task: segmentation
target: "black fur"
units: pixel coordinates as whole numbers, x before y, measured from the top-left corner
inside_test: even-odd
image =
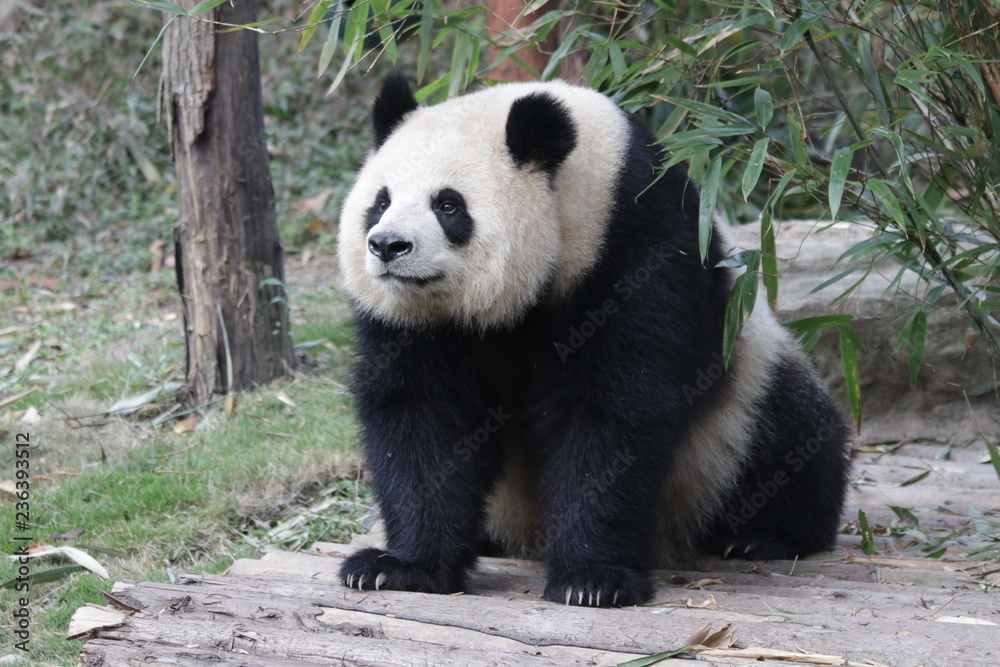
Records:
[[[402,122],[405,116],[418,107],[408,82],[404,75],[397,71],[393,71],[385,79],[373,104],[372,117],[374,133],[374,145],[376,149],[380,148],[391,134]]]
[[[803,368],[800,359],[784,358],[776,363],[772,387],[760,408],[761,415],[751,456],[753,464],[746,469],[704,537],[704,548],[709,552],[750,559],[788,559],[826,549],[832,544],[840,524],[840,511],[843,506],[849,467],[844,444],[849,434],[849,428],[814,375]]]
[[[446,188],[432,199],[431,208],[435,214],[449,243],[457,247],[465,245],[471,240],[474,229],[474,222],[468,210],[464,197],[454,189]]]
[[[523,436],[538,459],[544,528],[532,545],[545,555],[548,571],[546,599],[588,605],[629,605],[644,602],[652,592],[648,572],[656,563],[657,515],[663,486],[676,451],[697,409],[711,409],[713,400],[689,401],[683,388],[696,385],[699,370],[712,366],[721,347],[724,317],[731,277],[727,269],[714,268],[722,258],[721,246],[713,239],[706,264],[699,261],[697,230],[699,197],[681,168],[673,168],[656,181],[657,155],[651,134],[629,114],[631,136],[599,260],[570,298],[555,306],[539,304],[514,329],[466,333],[450,325],[407,330],[358,313],[358,357],[353,382],[366,456],[388,535],[387,552],[368,549],[348,558],[341,571],[346,583],[365,588],[380,587],[446,593],[462,590],[467,572],[483,549],[484,500],[502,470],[505,438]],[[739,556],[767,557],[805,554],[828,546],[833,541],[845,487],[844,428],[822,388],[792,360],[779,364],[751,465],[726,507],[739,509],[740,498],[785,466],[793,480],[781,487],[763,510],[732,532],[723,511],[703,540],[706,548]],[[565,108],[542,94],[517,107],[517,122],[508,121],[508,146],[516,160],[554,170],[572,148],[576,137]],[[825,419],[832,423],[829,440],[797,470],[789,458]],[[530,109],[541,112],[541,122],[532,126]],[[529,135],[544,146],[539,151],[530,145]]]
[[[380,220],[382,216],[391,204],[391,200],[388,188],[382,187],[377,194],[372,206],[368,210],[366,215],[365,230],[367,232],[371,230]]]
[[[551,177],[576,145],[576,131],[570,114],[558,100],[544,93],[535,93],[518,99],[511,105],[506,124],[506,143],[508,151],[518,168],[531,164],[536,166]]]

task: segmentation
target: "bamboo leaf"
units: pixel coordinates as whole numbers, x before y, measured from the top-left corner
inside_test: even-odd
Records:
[[[188,11],[188,15],[195,15],[209,11],[219,6],[228,0],[204,0],[197,4],[191,9]]]
[[[756,185],[759,179],[767,152],[770,139],[766,137],[755,142],[747,165],[744,171],[744,175],[742,181],[742,192],[745,202]]]
[[[803,354],[808,354],[818,342],[822,335],[823,331],[822,328],[804,333],[799,338],[797,342]]]
[[[762,130],[766,129],[773,118],[773,114],[774,106],[773,99],[769,92],[762,87],[758,87],[755,91],[754,97],[755,111],[758,124]]]
[[[745,251],[729,259],[734,262],[745,262],[746,268],[735,280],[727,305],[724,327],[723,350],[723,365],[728,368],[728,364],[732,353],[743,326],[754,310],[756,302],[759,284],[758,276],[760,257],[760,251]]]
[[[907,357],[911,387],[916,388],[925,348],[927,323],[926,312],[922,309],[918,309],[913,316],[907,341]]]
[[[623,663],[619,663],[617,667],[649,667],[665,660],[681,656],[692,651],[696,647],[692,646],[688,646],[677,649],[663,652],[629,661]]]
[[[846,325],[839,327],[840,337],[840,344],[842,367],[850,414],[860,434],[861,416],[860,379],[856,355],[858,349],[856,337]]]
[[[707,258],[708,252],[713,230],[718,190],[721,178],[721,173],[723,154],[721,153],[711,160],[702,184],[702,188],[699,215],[699,248],[700,256],[703,263]]]
[[[421,17],[421,21],[419,30],[420,40],[417,74],[418,81],[422,81],[426,73],[429,61],[429,56],[433,39],[434,8],[436,4],[431,0],[424,0],[422,4]]]
[[[176,381],[170,381],[162,384],[154,388],[142,393],[116,401],[107,411],[109,413],[123,413],[132,412],[141,408],[153,402],[161,397],[170,395],[177,391],[183,383]]]
[[[69,565],[40,571],[31,572],[28,577],[29,584],[33,586],[60,580],[77,571],[86,569],[79,565]],[[13,578],[0,585],[0,589],[14,589],[19,582],[19,578]]]
[[[816,22],[820,17],[813,13],[802,13],[786,30],[779,43],[778,47],[782,55],[795,48],[801,46],[805,34]]]
[[[778,293],[778,275],[776,237],[772,219],[773,215],[770,208],[766,207],[762,216],[761,227],[761,258],[762,278],[765,288],[769,307],[773,310],[777,311]]]
[[[804,141],[805,134],[802,125],[794,114],[789,114],[787,121],[787,137],[792,149],[794,159],[797,166],[809,166],[809,160]]]
[[[560,64],[566,57],[572,48],[583,33],[590,26],[576,26],[566,36],[549,58],[549,60],[541,75],[541,80],[546,81],[550,80],[557,72]],[[620,47],[618,51],[621,55]]]
[[[364,2],[357,2],[351,8],[347,15],[344,36],[344,42],[349,52],[353,54],[361,52],[361,45],[367,31],[367,26],[370,8],[368,3]],[[351,57],[347,60],[353,60]]]
[[[332,94],[341,83],[353,63],[354,56],[358,46],[359,42],[356,42],[350,46],[345,56],[340,69],[334,79],[327,91],[327,95]]]
[[[900,487],[904,487],[913,485],[918,483],[926,478],[931,474],[931,470],[926,470],[921,473],[904,481],[899,484]]]
[[[306,26],[301,33],[295,52],[296,57],[302,52],[319,26],[319,22],[324,16],[326,12],[326,3],[321,0],[314,6],[307,19]]]
[[[997,475],[998,479],[1000,479],[1000,448],[994,443],[987,440],[986,443],[988,450],[991,463]]]
[[[833,314],[804,318],[786,323],[785,327],[801,332],[805,332],[824,329],[832,327],[841,327],[846,325],[854,319],[853,315],[845,314]]]
[[[828,193],[831,216],[835,221],[839,210],[847,177],[853,158],[854,150],[850,147],[844,147],[839,149],[835,152],[832,161]]]
[[[876,178],[870,178],[867,183],[866,186],[883,205],[897,225],[899,229],[905,229],[906,225],[904,213],[897,197],[888,184],[881,180]]]
[[[181,6],[175,3],[158,0],[120,0],[125,3],[135,5],[149,9],[154,9],[181,16],[185,16],[189,15],[188,10]]]
[[[321,76],[328,68],[339,44],[339,40],[343,17],[343,13],[337,13],[329,26],[329,30],[326,42],[325,42],[318,62],[317,77]]]
[[[753,130],[752,126],[741,116],[714,106],[693,100],[672,96],[661,97],[657,95],[653,95],[654,98],[661,99],[675,105],[683,108],[705,118],[713,118],[717,120],[747,127],[751,131]]]
[[[611,42],[609,46],[609,52],[610,60],[615,76],[619,79],[623,78],[627,71],[627,64],[625,60],[624,55],[619,45],[615,42]]]
[[[860,545],[864,554],[869,556],[873,555],[875,550],[873,533],[870,527],[864,510],[858,510],[858,522],[862,540]]]
[[[379,29],[379,34],[380,42],[383,46],[385,55],[391,63],[395,63],[397,56],[397,48],[395,33],[392,27],[388,25]]]

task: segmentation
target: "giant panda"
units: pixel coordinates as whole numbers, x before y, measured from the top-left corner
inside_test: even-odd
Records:
[[[697,224],[700,198],[680,167],[663,172],[654,136],[635,118],[598,92],[560,82],[501,84],[431,106],[419,106],[403,75],[387,76],[373,104],[374,144],[342,208],[337,246],[342,282],[356,311],[357,359],[351,379],[363,448],[387,535],[385,548],[365,548],[346,558],[340,573],[347,587],[449,593],[462,590],[480,554],[543,558],[548,568],[544,599],[583,606],[629,606],[649,599],[651,568],[702,553],[759,560],[803,556],[832,546],[838,529],[848,475],[848,429],[814,372],[763,302],[746,321],[727,368],[722,363],[724,318],[735,271],[719,265],[729,252],[723,228],[716,228],[706,262],[700,259]]]

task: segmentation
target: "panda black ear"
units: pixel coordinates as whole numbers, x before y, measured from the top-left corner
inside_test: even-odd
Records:
[[[408,82],[403,74],[397,70],[387,75],[373,104],[372,117],[374,132],[374,144],[376,149],[381,147],[386,140],[402,121],[405,115],[417,108],[417,104]]]
[[[564,105],[552,96],[544,93],[534,93],[518,99],[511,106],[506,124],[506,146],[515,164],[519,168],[527,164],[535,165],[550,176],[554,175],[562,163],[576,145],[576,130],[570,114]]]

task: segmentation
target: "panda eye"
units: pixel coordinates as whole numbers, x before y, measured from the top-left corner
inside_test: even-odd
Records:
[[[377,209],[380,213],[386,211],[389,206],[389,202],[383,199],[377,202]]]
[[[444,201],[439,206],[439,210],[443,213],[448,214],[452,214],[456,212],[458,208],[457,204],[451,201]]]

